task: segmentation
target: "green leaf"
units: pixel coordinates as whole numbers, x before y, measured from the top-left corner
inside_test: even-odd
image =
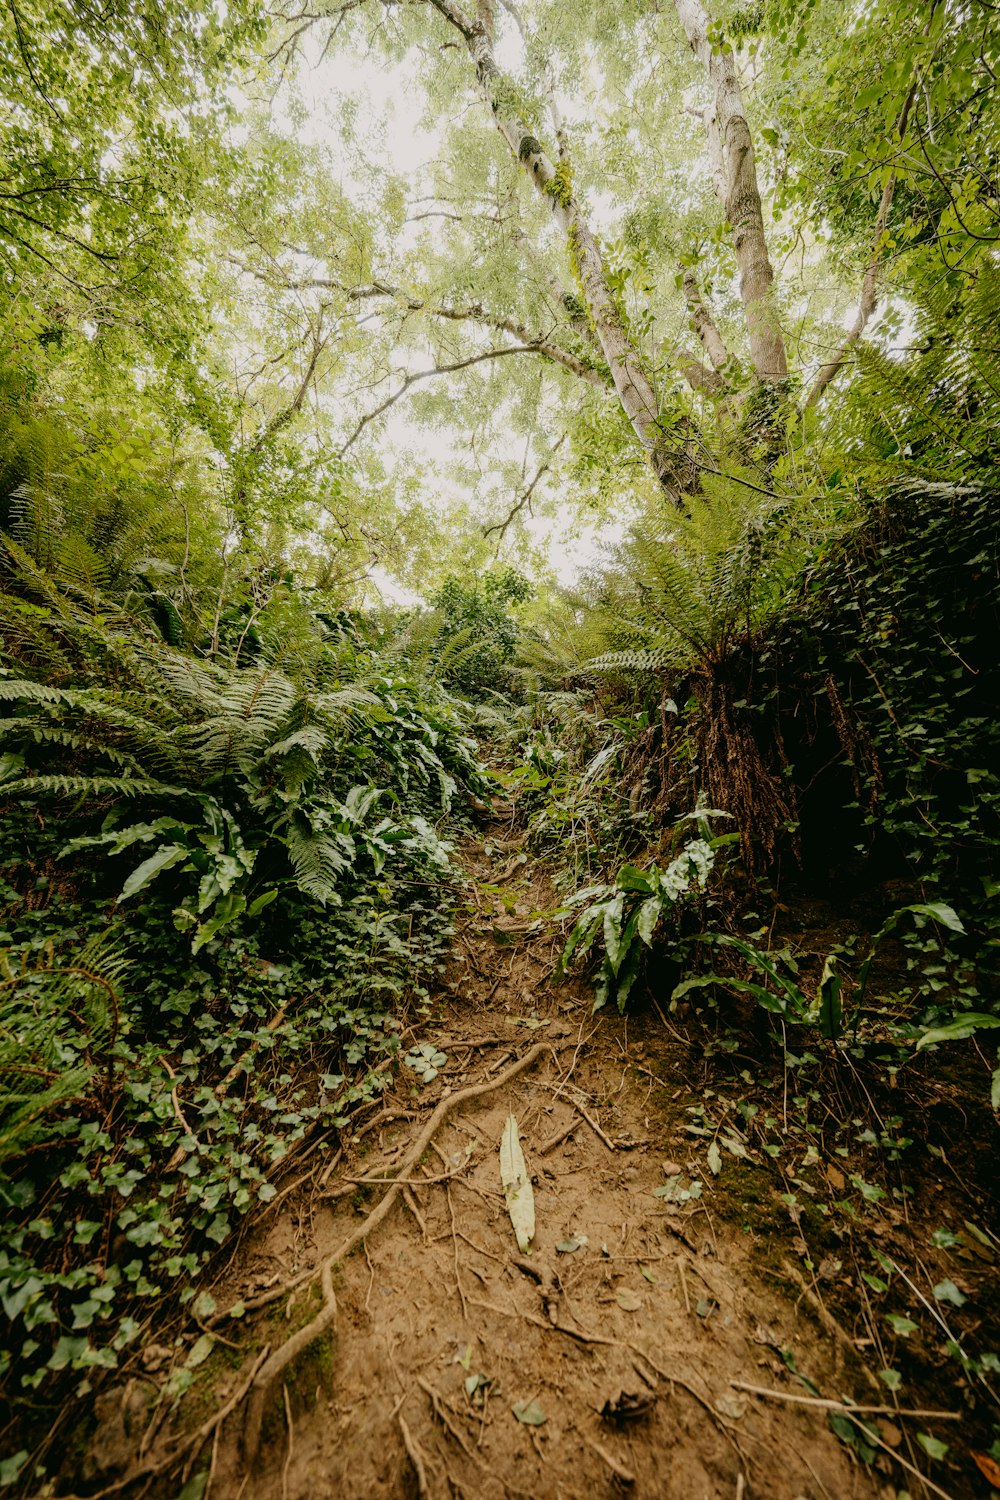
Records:
[[[904,1315],[896,1314],[886,1314],[885,1319],[894,1332],[900,1336],[908,1338],[913,1333],[918,1331],[919,1325]]]
[[[838,1040],[842,1029],[842,1006],[841,981],[836,968],[836,955],[830,954],[826,959],[820,983],[820,996],[819,1019],[821,1033],[827,1039]]]
[[[939,1043],[964,1039],[974,1034],[977,1030],[1000,1027],[1000,1016],[978,1013],[964,1013],[943,1026],[930,1029],[922,1034],[917,1043],[917,1050]]]
[[[917,1440],[931,1459],[938,1460],[944,1459],[949,1451],[949,1445],[928,1434],[920,1432],[917,1436]]]
[[[528,1401],[524,1401],[513,1404],[511,1409],[516,1419],[521,1423],[532,1426],[542,1426],[547,1420],[536,1399]]]
[[[6,1487],[16,1482],[29,1457],[28,1450],[22,1450],[10,1456],[0,1460],[0,1487]]]
[[[128,877],[118,897],[119,902],[128,899],[143,889],[161,873],[189,857],[190,852],[186,847],[175,845],[161,845],[155,853],[140,864]]]

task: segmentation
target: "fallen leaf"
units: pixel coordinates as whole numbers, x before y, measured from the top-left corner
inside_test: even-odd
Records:
[[[556,1246],[557,1253],[566,1254],[574,1253],[585,1246],[587,1242],[585,1237],[578,1238],[571,1236],[559,1242]]]
[[[722,1159],[720,1149],[717,1142],[713,1141],[708,1150],[707,1157],[708,1166],[712,1174],[717,1176],[721,1171]]]
[[[970,1456],[988,1482],[993,1486],[1000,1490],[1000,1465],[988,1453],[970,1450]]]
[[[539,1426],[544,1424],[547,1418],[538,1404],[537,1400],[515,1403],[511,1409],[516,1419],[521,1423],[532,1426]]]
[[[631,1312],[640,1310],[642,1306],[642,1300],[633,1290],[626,1288],[619,1288],[616,1293],[616,1299],[619,1305],[623,1310]]]
[[[501,1180],[504,1188],[505,1198],[519,1249],[522,1253],[527,1253],[535,1233],[535,1219],[533,1193],[520,1143],[517,1123],[514,1115],[510,1114],[502,1135],[499,1154]]]
[[[641,1273],[647,1281],[654,1285],[658,1284],[657,1279],[652,1271],[649,1267],[640,1264],[639,1269]]]
[[[837,1167],[829,1163],[826,1166],[826,1177],[831,1186],[837,1191],[842,1191],[846,1186],[846,1180],[845,1176]]]
[[[662,1162],[662,1168],[664,1173],[668,1178],[682,1175],[683,1171],[682,1166],[671,1160]]]
[[[700,1299],[696,1304],[695,1311],[700,1318],[707,1319],[718,1308],[718,1304],[713,1297],[706,1299]]]
[[[900,1428],[890,1421],[882,1420],[878,1425],[880,1435],[885,1443],[892,1449],[897,1449],[903,1441],[903,1434]]]
[[[200,1336],[193,1345],[184,1363],[186,1368],[190,1370],[198,1367],[208,1358],[211,1353],[216,1341],[212,1334],[207,1333]]]

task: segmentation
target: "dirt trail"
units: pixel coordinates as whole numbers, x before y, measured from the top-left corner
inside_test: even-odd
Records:
[[[277,1380],[265,1414],[259,1451],[251,1461],[235,1445],[240,1413],[231,1417],[212,1472],[211,1500],[401,1497],[585,1497],[625,1493],[685,1500],[835,1500],[897,1493],[837,1442],[822,1408],[754,1396],[733,1382],[809,1399],[790,1362],[824,1389],[879,1402],[837,1365],[843,1351],[805,1299],[793,1305],[732,1211],[743,1163],[728,1156],[718,1179],[704,1177],[704,1147],[685,1132],[685,1107],[698,1099],[680,1071],[686,1053],[659,1021],[590,1015],[590,993],[580,984],[552,982],[556,941],[529,913],[555,905],[553,890],[536,870],[530,882],[510,860],[517,846],[499,829],[466,853],[480,908],[460,929],[450,980],[418,1040],[433,1042],[446,1056],[436,1079],[422,1087],[405,1066],[374,1117],[350,1134],[334,1176],[314,1175],[244,1247],[214,1291],[220,1307],[290,1280],[329,1257],[374,1206],[444,1093],[492,1080],[541,1040],[545,1051],[509,1085],[457,1106],[445,1120],[389,1217],[334,1272],[336,1323]],[[509,1111],[517,1120],[535,1196],[537,1233],[529,1256],[519,1256],[499,1180],[498,1145]],[[302,1287],[260,1317],[259,1348],[280,1344],[319,1304]],[[247,1379],[246,1365],[214,1380],[213,1401],[223,1400]],[[702,1194],[674,1203],[655,1193],[677,1178],[675,1192],[700,1181]]]

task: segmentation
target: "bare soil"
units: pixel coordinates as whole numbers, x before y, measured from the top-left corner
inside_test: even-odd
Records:
[[[928,1249],[947,1192],[958,1214],[988,1219],[988,1194],[958,1181],[961,1141],[980,1137],[965,1112],[944,1118],[934,1094],[915,1104],[940,1141],[910,1200],[886,1197],[870,1226],[838,1228],[814,1209],[803,1167],[843,1189],[848,1164],[806,1133],[799,1176],[767,1157],[763,1133],[734,1134],[711,1170],[712,1120],[726,1117],[721,1060],[698,1055],[656,1003],[632,1016],[593,1012],[588,986],[555,977],[562,937],[544,916],[559,904],[543,866],[524,857],[519,834],[499,824],[464,852],[470,885],[450,970],[432,1009],[406,1035],[406,1046],[432,1045],[445,1059],[426,1083],[405,1063],[336,1144],[317,1139],[296,1158],[275,1201],[257,1216],[210,1286],[217,1311],[169,1346],[146,1341],[127,1380],[96,1397],[96,1431],[69,1467],[97,1497],[131,1492],[157,1500],[450,1500],[529,1496],[557,1500],[629,1494],[675,1500],[892,1500],[913,1496],[959,1500],[991,1494],[988,1428],[948,1420],[972,1409],[969,1382],[932,1342],[918,1345],[928,1376],[897,1401],[872,1373],[888,1356],[864,1290],[865,1234],[928,1282],[951,1276],[986,1311],[996,1266],[984,1235],[943,1250]],[[527,1254],[520,1253],[502,1190],[498,1143],[513,1114],[534,1190],[535,1236]],[[780,1116],[788,1091],[765,1054],[757,1078],[752,1049],[729,1057],[729,1068]],[[939,1433],[952,1444],[948,1472],[928,1478],[920,1431]],[[862,1403],[872,1464],[858,1460],[844,1404]],[[170,1370],[196,1362],[184,1400],[172,1405]],[[808,958],[810,931],[797,944]]]
[[[590,991],[552,976],[559,945],[550,926],[531,917],[557,903],[539,868],[511,866],[518,842],[499,829],[466,853],[476,907],[461,924],[449,980],[416,1039],[435,1043],[447,1060],[428,1085],[404,1066],[372,1116],[347,1135],[333,1171],[322,1158],[243,1246],[212,1291],[220,1308],[270,1301],[229,1331],[258,1320],[241,1358],[222,1347],[206,1366],[206,1411],[245,1389],[251,1367],[317,1313],[319,1268],[378,1204],[436,1105],[471,1085],[490,1083],[540,1041],[545,1049],[511,1084],[454,1106],[384,1222],[331,1271],[337,1315],[269,1389],[257,1452],[247,1452],[241,1405],[235,1407],[200,1470],[215,1500],[369,1500],[373,1497],[585,1497],[627,1493],[684,1500],[839,1500],[895,1496],[908,1482],[891,1450],[905,1461],[913,1437],[897,1414],[870,1418],[886,1451],[868,1468],[834,1434],[797,1370],[825,1394],[880,1406],[887,1398],[867,1380],[852,1345],[817,1295],[768,1245],[770,1213],[751,1210],[760,1193],[749,1164],[727,1154],[719,1175],[706,1174],[704,1145],[685,1129],[702,1083],[684,1077],[689,1053],[657,1017],[592,1016]],[[515,1115],[534,1190],[537,1232],[528,1256],[519,1254],[499,1178],[498,1145],[509,1113]],[[696,1194],[673,1202],[656,1193],[672,1182]]]

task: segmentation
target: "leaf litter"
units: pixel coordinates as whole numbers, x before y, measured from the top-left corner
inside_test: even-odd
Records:
[[[674,1114],[650,1097],[644,1078],[621,1069],[622,1050],[636,1044],[659,1076],[683,1086],[685,1058],[656,1020],[590,1017],[590,993],[578,982],[538,983],[554,962],[546,930],[516,934],[502,948],[470,921],[465,944],[476,966],[456,958],[450,988],[463,999],[447,1008],[448,1049],[469,1048],[466,1079],[487,1084],[528,1044],[509,1040],[511,1011],[523,1019],[525,990],[539,1021],[567,1016],[566,1039],[538,1026],[554,1044],[529,1072],[449,1116],[432,1143],[444,1170],[424,1158],[389,1220],[339,1267],[337,1333],[304,1383],[305,1407],[294,1414],[294,1446],[279,1441],[261,1450],[248,1483],[236,1443],[221,1445],[211,1500],[266,1500],[277,1492],[292,1500],[334,1493],[348,1500],[409,1495],[416,1453],[430,1493],[462,1493],[488,1500],[561,1494],[568,1500],[600,1494],[634,1476],[634,1493],[672,1500],[760,1493],[781,1500],[822,1493],[877,1497],[883,1480],[866,1481],[827,1424],[801,1409],[734,1395],[732,1380],[789,1390],[794,1361],[824,1393],[844,1389],[838,1350],[785,1290],[754,1268],[747,1236],[717,1210],[717,1188],[743,1169],[744,1143],[730,1130],[700,1139],[704,1176],[689,1175],[683,1099]],[[246,1303],[240,1330],[254,1326],[252,1286],[272,1277],[283,1283],[338,1245],[359,1210],[344,1196],[317,1204],[308,1218],[293,1198],[240,1253],[213,1291],[221,1308]],[[418,1111],[418,1122],[391,1122],[365,1141],[372,1154],[342,1164],[348,1176],[390,1176],[377,1163],[403,1155],[447,1083],[424,1075],[439,1066],[439,1048],[415,1040],[409,1052],[428,1097],[412,1104],[412,1081],[379,1101],[386,1115]],[[574,1130],[540,1156],[564,1118],[552,1092],[571,1078],[572,1088],[609,1139],[633,1145],[612,1155],[592,1130]],[[535,870],[534,910],[557,905],[546,878]],[[466,1150],[474,1139],[499,1142],[496,1157]],[[706,1282],[706,1296],[686,1292],[692,1276]],[[370,1297],[375,1277],[393,1294]],[[638,1271],[645,1295],[627,1284]],[[538,1164],[533,1183],[525,1152]]]

